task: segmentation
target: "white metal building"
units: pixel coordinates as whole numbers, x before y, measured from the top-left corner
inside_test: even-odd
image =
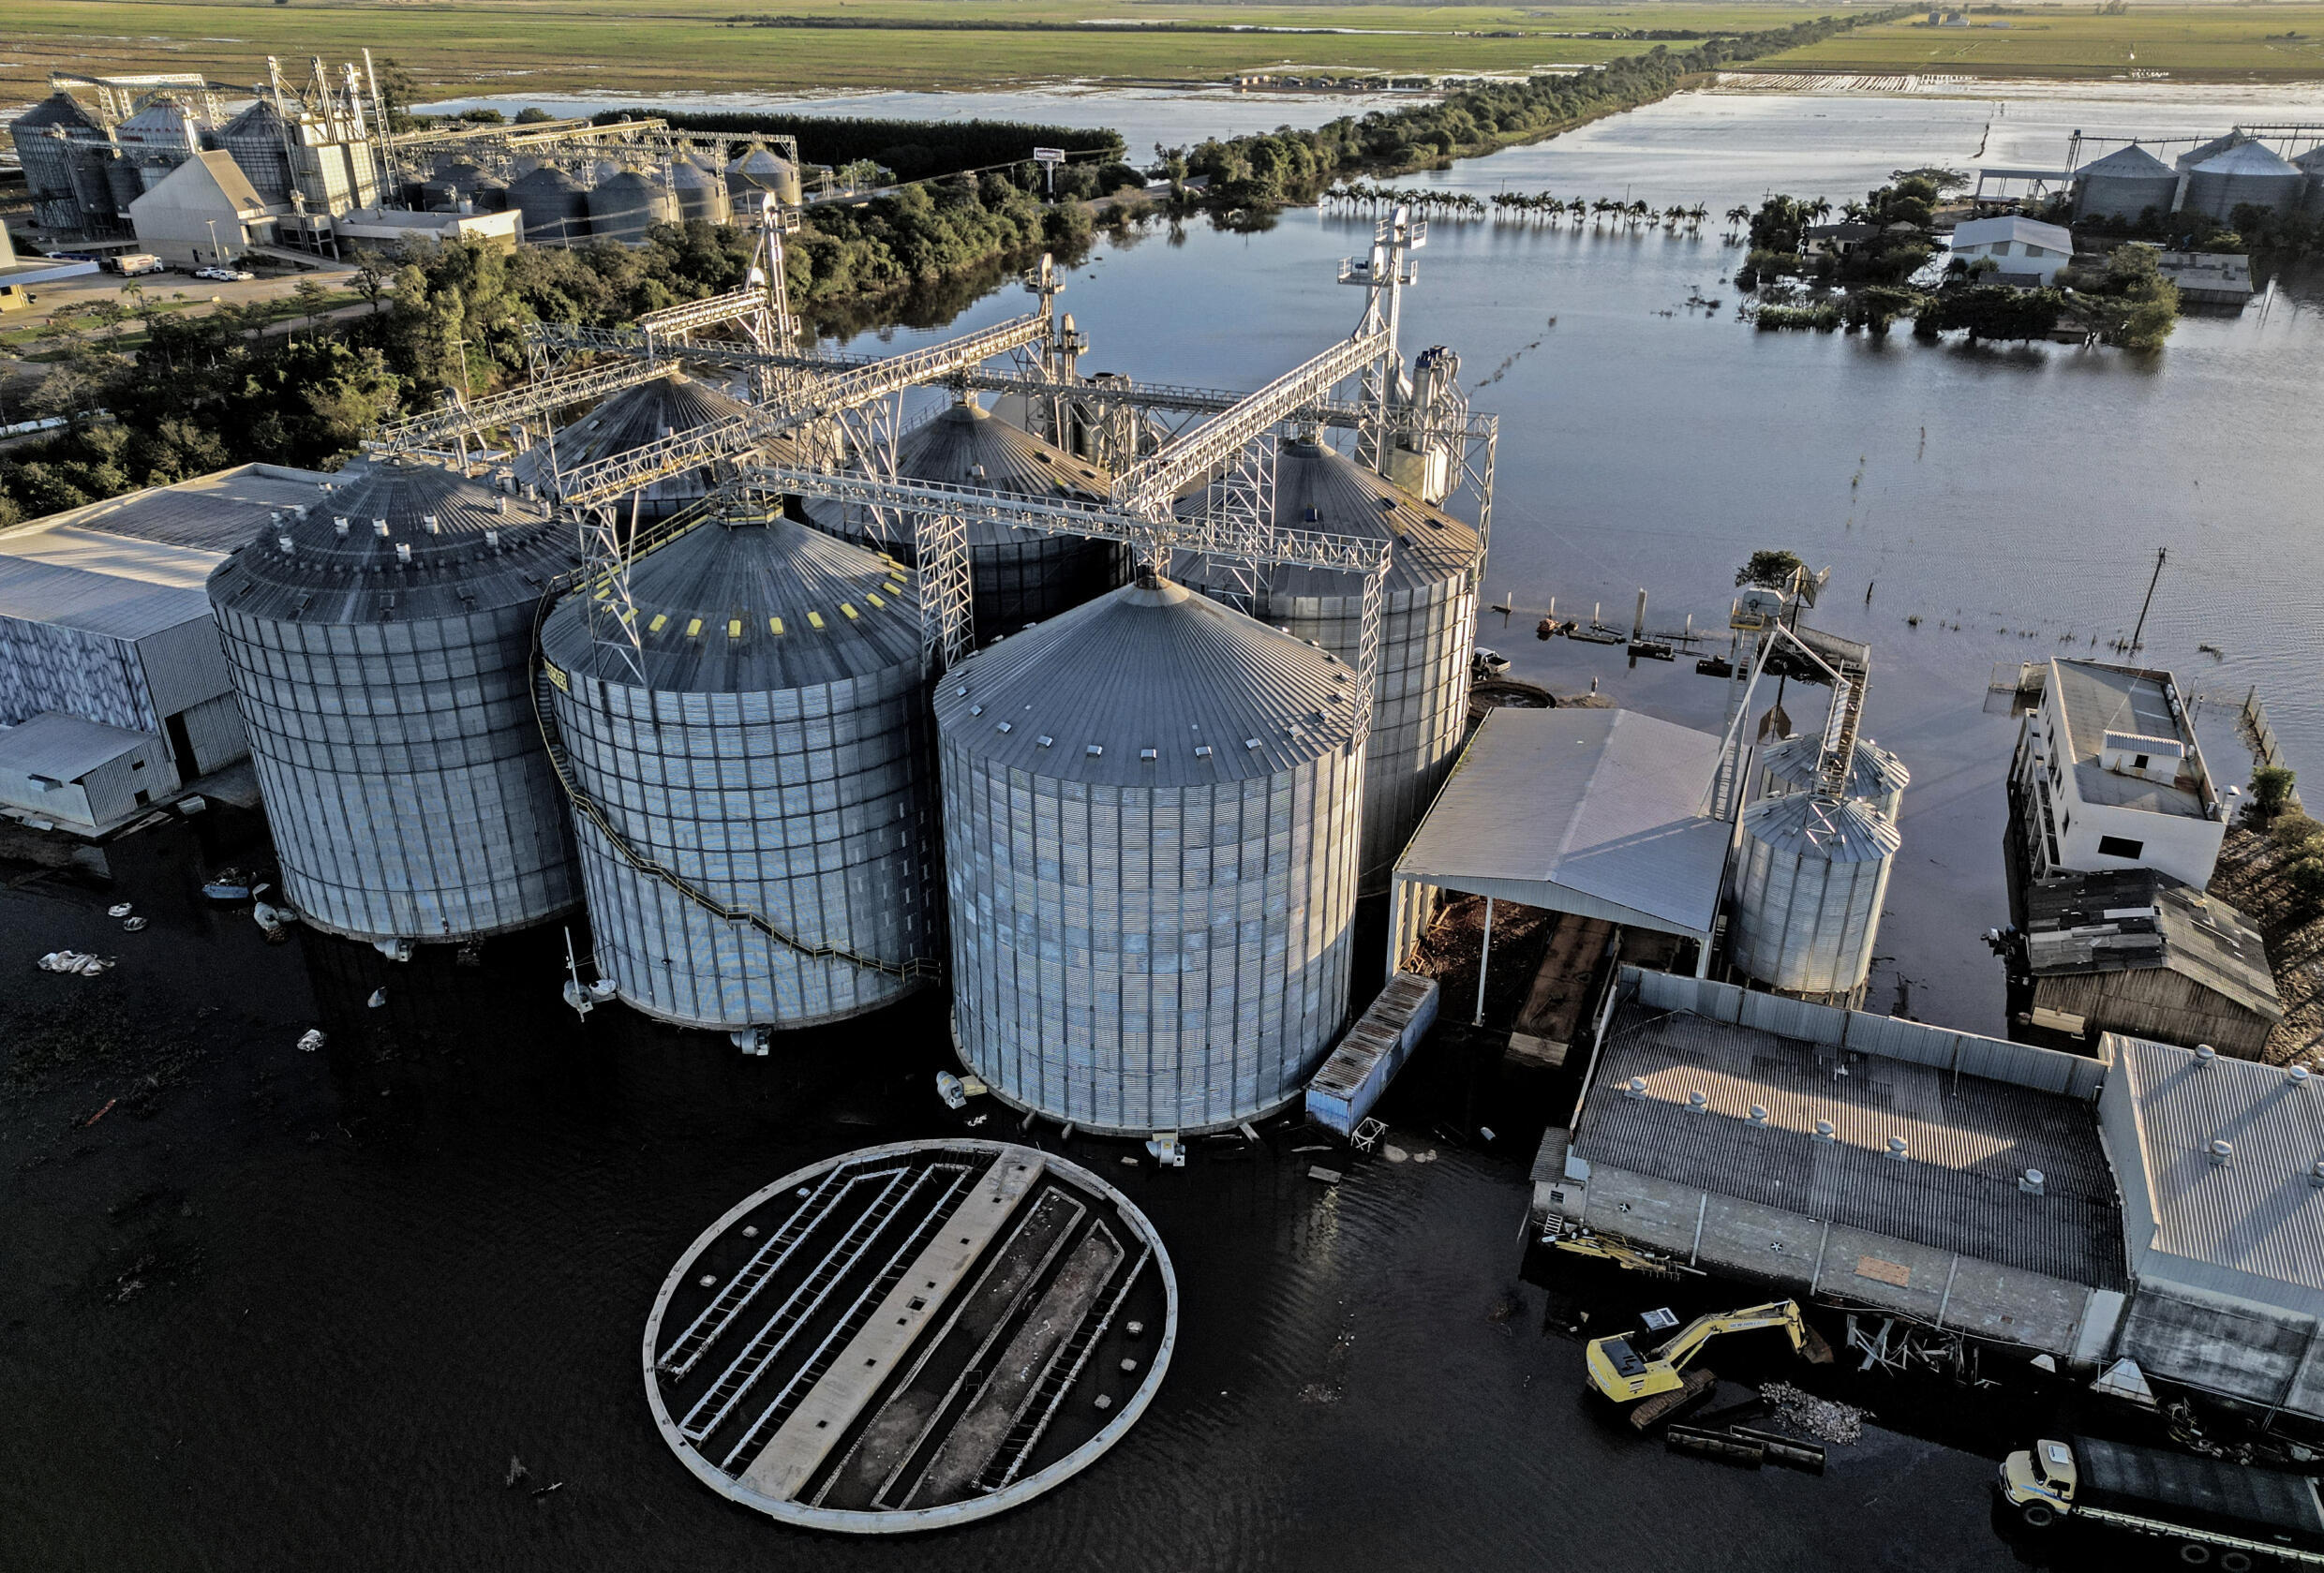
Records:
[[[212,266],[239,259],[254,245],[273,244],[276,216],[227,152],[214,151],[197,154],[173,169],[166,178],[129,202],[127,210],[139,244],[169,264],[181,267]]]
[[[20,810],[30,824],[47,824],[93,834],[125,822],[148,806],[173,794],[181,784],[158,737],[51,711],[0,731],[0,806]]]
[[[0,726],[15,726],[50,711],[157,738],[172,775],[186,781],[246,756],[247,748],[203,586],[214,566],[259,533],[271,517],[319,497],[320,473],[253,464],[109,500],[0,530]]]
[[[2109,1071],[2098,1100],[2100,1121],[2121,1187],[2128,1261],[2138,1285],[2120,1346],[2151,1375],[2270,1407],[2324,1417],[2324,1077],[2109,1032],[2098,1049]]]
[[[2010,787],[2015,834],[2023,847],[2024,871],[2036,881],[2062,870],[2097,872],[2138,867],[2152,868],[2199,891],[2208,886],[2224,839],[2226,814],[2171,673],[2084,660],[2052,660],[2037,709],[2025,720],[2013,765]]]
[[[1389,975],[1393,975],[1427,922],[1438,892],[1468,894],[1695,940],[1706,966],[1733,828],[1703,813],[1721,738],[1623,709],[1496,709],[1488,714],[1396,865],[1391,896]]]
[[[1960,222],[1953,230],[1952,255],[1972,262],[1989,258],[1997,263],[1996,282],[2022,287],[2048,286],[2072,259],[2074,245],[2071,231],[2062,227],[2015,215],[2008,215]]]

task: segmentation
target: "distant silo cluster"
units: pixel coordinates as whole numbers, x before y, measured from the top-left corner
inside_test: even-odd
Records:
[[[534,613],[555,579],[578,566],[574,535],[535,504],[439,466],[395,458],[357,472],[221,564],[208,582],[290,901],[311,923],[334,932],[376,942],[472,939],[525,927],[573,908],[580,898],[564,806],[532,712],[529,672]]]
[[[777,516],[724,514],[695,523],[632,566],[639,660],[594,640],[582,597],[566,599],[548,617],[542,637],[559,733],[583,808],[576,825],[600,970],[628,1003],[663,1021],[731,1031],[797,1027],[857,1014],[891,1002],[935,973],[941,944],[933,770],[916,588],[899,564]]]
[[[1385,888],[1394,863],[1441,782],[1464,735],[1483,544],[1476,530],[1314,438],[1284,441],[1275,461],[1273,524],[1283,529],[1312,529],[1391,543],[1382,610],[1374,711],[1367,755],[1362,868],[1366,894]],[[1327,648],[1351,667],[1360,660],[1363,628],[1363,581],[1349,574],[1294,565],[1263,566],[1249,612],[1259,620]],[[1216,598],[1235,595],[1241,587],[1232,569],[1195,554],[1183,554],[1176,570],[1185,582]]]
[[[973,595],[973,627],[979,643],[1013,633],[1032,623],[1052,617],[1127,582],[1128,549],[1116,542],[975,521],[968,527],[968,552]],[[989,491],[1010,497],[1103,501],[1111,481],[1106,471],[983,409],[969,394],[901,438],[894,459],[897,477]],[[809,504],[809,515],[822,527],[858,542],[885,543],[861,512],[834,504]],[[889,547],[907,562],[913,558],[908,540]]]
[[[1290,1100],[1344,1024],[1359,860],[1363,772],[1354,670],[1333,656],[1146,571],[1130,585],[972,656],[939,682],[936,703],[957,1039],[965,1061],[1006,1100],[1088,1129],[1122,1133],[1209,1129],[1259,1117]]]

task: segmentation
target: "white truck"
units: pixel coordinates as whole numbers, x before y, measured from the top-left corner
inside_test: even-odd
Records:
[[[148,253],[121,253],[106,259],[104,267],[127,278],[165,272],[165,266],[160,257]]]
[[[2221,1573],[2249,1573],[2256,1568],[2324,1567],[2324,1504],[2311,1477],[2082,1437],[2072,1441],[2041,1440],[2033,1448],[2009,1454],[2000,1469],[1999,1492],[2025,1527],[2048,1533],[2064,1521],[2155,1538],[2175,1548],[2179,1563],[2189,1567],[2217,1566]]]

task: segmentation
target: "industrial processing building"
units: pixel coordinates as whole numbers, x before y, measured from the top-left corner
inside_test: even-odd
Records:
[[[2311,1075],[2108,1032],[2094,1059],[1626,967],[1598,1020],[1595,1051],[1572,1122],[1546,1134],[1534,1172],[1534,1222],[1548,1235],[1587,1230],[1732,1277],[2094,1369],[2128,1358],[2151,1376],[2272,1410],[2324,1419],[2324,1091]]]
[[[101,502],[0,531],[0,727],[19,728],[44,716],[68,717],[83,724],[70,729],[53,723],[26,736],[2,732],[18,784],[0,782],[0,805],[87,832],[111,826],[132,809],[245,757],[248,749],[202,585],[213,569],[260,527],[319,498],[320,474],[272,466],[252,465]],[[97,766],[87,764],[99,738],[111,740],[106,759],[138,760],[136,788],[111,811],[88,816],[97,797],[68,811],[56,793]],[[44,735],[63,750],[52,759],[36,744]],[[37,777],[59,785],[26,787]]]

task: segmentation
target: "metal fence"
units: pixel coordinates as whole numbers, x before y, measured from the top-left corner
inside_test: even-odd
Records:
[[[1715,981],[1625,968],[1622,987],[1643,1004],[1659,1009],[1689,1011],[1709,1019],[1789,1038],[2093,1101],[2105,1082],[2106,1065],[2083,1057],[1889,1017],[1881,1017],[1743,988]]]

